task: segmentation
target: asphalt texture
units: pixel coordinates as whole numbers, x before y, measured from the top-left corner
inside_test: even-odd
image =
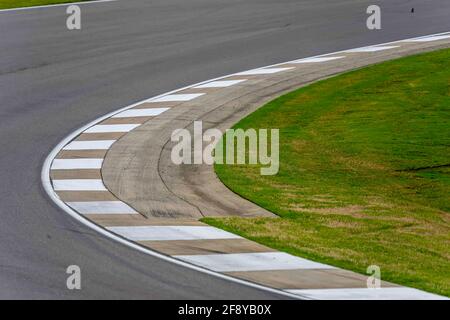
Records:
[[[323,53],[450,30],[450,2],[446,0],[218,0],[121,0],[114,2],[82,5],[82,30],[67,31],[65,6],[0,13],[0,277],[0,298],[51,299],[275,299],[283,297],[190,270],[135,251],[98,234],[73,219],[54,205],[42,189],[40,174],[43,162],[53,147],[69,133],[101,115],[146,98],[193,83],[239,71]],[[379,4],[382,9],[382,30],[371,31],[366,28],[366,7],[371,4]],[[68,290],[66,286],[66,267],[74,264],[80,266],[82,273],[82,290]]]

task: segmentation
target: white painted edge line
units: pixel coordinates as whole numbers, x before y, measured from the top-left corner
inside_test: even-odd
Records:
[[[264,67],[266,68],[260,68],[246,71],[235,74],[239,76],[253,75],[257,75],[272,74],[281,72],[286,71],[291,69],[295,69],[293,67],[285,68],[270,68]]]
[[[85,141],[73,141],[71,142],[62,149],[64,150],[105,150],[109,149],[116,140],[90,140]]]
[[[242,238],[239,236],[214,227],[206,226],[118,226],[114,227],[108,227],[107,229],[124,237],[136,241],[160,241],[183,240],[201,240],[224,239],[238,239]]]
[[[337,269],[334,267],[319,263],[282,252],[260,252],[256,253],[242,253],[220,254],[194,255],[177,255],[176,258],[219,272],[261,271],[276,270],[314,269]]]
[[[101,169],[103,161],[103,159],[96,159],[92,158],[92,159],[88,158],[90,159],[54,159],[53,164],[52,162],[51,170],[66,170],[87,169]]]
[[[313,299],[308,296],[305,296],[300,293],[292,293],[285,291],[268,287],[258,284],[233,277],[190,264],[185,262],[149,249],[111,232],[95,223],[73,210],[69,205],[62,201],[53,189],[50,177],[50,170],[52,162],[62,148],[87,129],[121,112],[133,108],[152,99],[145,99],[107,114],[90,122],[67,136],[58,144],[53,148],[45,160],[41,172],[41,179],[44,189],[52,201],[64,211],[79,222],[108,238],[109,238],[138,251],[171,263],[213,276],[222,279],[251,287],[257,289],[298,299],[300,298],[308,300]],[[185,90],[200,85],[210,82],[220,80],[235,75],[235,74],[224,75],[216,78],[204,81],[168,92],[154,97],[154,99]],[[311,58],[324,57],[332,55],[344,53],[344,50],[334,52],[310,57]],[[402,41],[401,39],[376,45],[386,45]],[[282,62],[265,67],[273,67],[285,64],[290,62]],[[434,34],[427,36],[435,36],[445,34],[449,34],[450,31]]]
[[[345,56],[337,56],[335,57],[326,57],[310,58],[302,59],[291,62],[291,63],[295,64],[314,63],[319,63],[331,61],[339,59],[345,58]]]
[[[2,9],[1,8],[0,13],[4,12],[23,11],[25,10],[40,9],[55,7],[65,6],[76,5],[80,5],[93,4],[105,2],[114,2],[119,0],[93,0],[91,1],[86,1],[78,2],[66,3],[47,5],[35,6],[25,7],[6,9]]]
[[[63,179],[59,180],[55,179],[53,181],[54,189],[57,191],[107,191],[107,190],[103,183],[102,179]]]
[[[450,38],[450,35],[448,34],[443,34],[445,35],[432,36],[428,36],[422,37],[406,40],[400,41],[403,42],[429,42],[443,40],[449,38]]]
[[[346,288],[324,289],[286,289],[287,292],[308,296],[313,299],[326,300],[420,300],[449,300],[448,298],[409,287],[384,287],[380,288]]]
[[[344,54],[348,52],[348,50],[354,50],[359,49],[376,46],[387,46],[393,44],[399,44],[406,41],[411,39],[415,39],[427,37],[438,36],[450,34],[450,31],[447,31],[443,32],[434,34],[421,36],[413,38],[396,40],[388,42],[370,45],[368,46],[360,47],[352,49],[346,49],[334,52],[323,54],[305,58],[302,59],[305,59],[323,57],[327,57],[340,54]],[[300,59],[296,59],[296,60],[285,62],[278,63],[267,67],[274,67],[285,64],[292,63],[293,61],[297,61]]]

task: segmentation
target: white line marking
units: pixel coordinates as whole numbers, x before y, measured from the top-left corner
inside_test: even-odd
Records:
[[[286,291],[291,293],[309,297],[312,299],[327,300],[448,300],[448,298],[411,288],[403,287],[386,287],[384,288],[360,288],[326,289],[290,289]]]
[[[293,69],[292,67],[288,68],[263,68],[246,71],[235,74],[238,75],[244,75],[242,76],[249,75],[257,75],[272,74],[288,70]]]
[[[189,101],[201,96],[205,94],[206,93],[195,93],[191,94],[171,94],[157,98],[147,100],[147,102],[176,102]]]
[[[326,57],[310,58],[302,59],[291,62],[295,64],[312,63],[317,63],[326,62],[339,59],[345,58],[345,56],[338,56],[336,57]]]
[[[93,202],[67,202],[67,204],[75,210],[83,214],[137,214],[137,212],[126,204],[120,201],[96,201],[98,202],[91,201]]]
[[[437,41],[445,39],[450,38],[450,35],[440,35],[442,36],[438,36],[424,37],[407,40],[401,41],[404,42],[426,42]]]
[[[244,271],[280,270],[301,269],[330,269],[334,267],[318,263],[297,257],[281,252],[265,252],[263,253],[247,253],[225,254],[199,255],[180,255],[175,257],[179,259],[212,270],[221,272]]]
[[[240,80],[230,80],[214,81],[204,84],[194,87],[195,88],[200,88],[198,89],[205,88],[223,88],[228,87],[245,81],[248,79],[242,79]]]
[[[63,150],[105,150],[109,149],[114,142],[116,142],[116,140],[95,140],[93,141],[73,141],[64,147]]]
[[[358,48],[345,51],[345,52],[350,53],[355,53],[372,52],[376,52],[380,51],[387,50],[399,47],[400,46],[370,46],[368,47]]]
[[[63,180],[53,180],[54,189],[57,191],[107,191],[101,179],[67,179]]]
[[[241,237],[231,233],[213,227],[205,226],[135,226],[131,227],[123,226],[117,227],[109,227],[107,229],[129,239],[136,241],[158,241],[183,240],[228,239],[236,239]]]
[[[83,132],[88,133],[104,133],[123,132],[128,132],[134,129],[139,126],[141,125],[137,124],[118,124],[116,125],[96,125]]]
[[[135,117],[139,117],[156,116],[170,109],[171,108],[149,108],[147,109],[133,109],[127,110],[113,116],[112,118],[120,118]]]
[[[79,5],[92,4],[106,2],[113,2],[118,0],[96,0],[94,1],[75,2],[69,3],[56,4],[48,5],[35,6],[16,8],[6,9],[2,9],[1,8],[0,13],[4,12],[17,11],[47,8],[56,7],[74,5]]]
[[[83,169],[101,169],[102,165],[103,159],[55,159],[52,164],[51,169],[54,170],[62,170]]]

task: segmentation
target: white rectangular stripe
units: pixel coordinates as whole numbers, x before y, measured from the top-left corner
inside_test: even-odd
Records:
[[[278,270],[303,269],[328,269],[333,267],[297,257],[281,252],[266,252],[264,253],[247,253],[225,254],[197,255],[180,255],[175,257],[177,258],[196,265],[209,269],[220,272],[247,271]]]
[[[55,191],[105,191],[107,190],[104,185],[101,179],[66,179],[62,180],[54,180],[52,181]]]
[[[376,52],[391,49],[399,47],[397,46],[370,46],[368,47],[358,48],[345,51],[345,52],[350,53],[357,53],[372,52]]]
[[[291,62],[292,63],[296,64],[313,63],[318,63],[330,61],[344,58],[344,56],[339,56],[335,57],[322,57],[310,58],[302,59]]]
[[[94,201],[90,202],[67,202],[66,204],[73,208],[75,210],[82,214],[137,214],[137,212],[126,204],[120,201]]]
[[[102,165],[103,159],[96,159],[92,158],[94,159],[55,159],[52,164],[51,169],[54,170],[63,170],[84,169],[101,169]]]
[[[172,94],[153,99],[148,100],[147,102],[176,102],[189,101],[201,96],[205,94],[206,93],[195,93],[191,94]]]
[[[441,40],[445,39],[450,38],[450,35],[442,35],[438,36],[434,36],[418,38],[401,41],[404,42],[428,42]]]
[[[110,148],[111,146],[116,140],[94,140],[92,141],[73,141],[66,145],[63,149],[64,150],[106,150]]]
[[[134,129],[140,125],[138,124],[117,124],[113,125],[96,125],[83,132],[86,133],[100,133],[119,132],[128,132]]]
[[[122,112],[113,116],[112,118],[118,118],[137,117],[141,117],[156,116],[170,109],[171,108],[149,108],[147,109],[130,109]]]
[[[109,230],[129,239],[136,241],[159,241],[182,240],[229,239],[236,239],[240,237],[231,233],[212,227],[206,226],[132,226],[128,227],[124,226],[118,227],[108,227]]]
[[[273,68],[257,69],[246,71],[239,73],[235,74],[238,75],[257,75],[272,74],[288,70],[293,69],[292,67],[290,68]]]
[[[448,298],[411,288],[403,287],[384,287],[380,288],[349,288],[327,289],[290,289],[285,291],[307,297],[312,299],[325,300],[448,300]]]
[[[222,88],[227,87],[246,81],[246,79],[242,79],[240,80],[222,80],[209,82],[195,87],[193,88]]]

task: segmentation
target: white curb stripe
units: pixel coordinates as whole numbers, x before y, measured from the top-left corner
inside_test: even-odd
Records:
[[[238,75],[257,75],[272,74],[288,70],[292,69],[294,68],[267,68],[263,69],[256,69],[242,72],[235,74]]]
[[[401,41],[404,42],[428,42],[441,40],[445,39],[450,38],[450,35],[440,35],[442,36],[437,36],[425,37],[413,39]]]
[[[67,202],[67,204],[75,210],[83,214],[138,214],[137,212],[126,204],[120,201],[97,201],[99,202],[92,201],[94,202]]]
[[[129,239],[136,241],[156,241],[179,240],[195,240],[218,239],[235,239],[242,238],[236,235],[213,227],[205,226],[137,226],[133,227],[109,227],[107,229]]]
[[[54,189],[57,191],[107,191],[101,179],[67,179],[63,180],[53,180]]]
[[[134,129],[139,126],[141,125],[137,124],[118,124],[116,125],[96,125],[83,132],[86,133],[112,133],[119,132],[117,133],[124,132],[128,132]]]
[[[281,270],[300,269],[334,269],[334,267],[318,263],[297,257],[281,252],[265,252],[263,253],[247,253],[225,254],[199,255],[179,255],[175,257],[184,261],[212,270],[222,272],[245,271]]]
[[[195,93],[193,94],[171,94],[157,98],[153,99],[149,99],[148,102],[178,102],[189,101],[201,96],[205,94],[206,93]]]
[[[102,165],[103,159],[55,159],[52,164],[51,169],[54,170],[62,170],[83,169],[101,169]]]
[[[149,108],[147,109],[133,109],[127,110],[113,116],[112,118],[118,118],[137,117],[141,117],[156,116],[170,109],[171,108]]]
[[[448,298],[411,288],[403,287],[387,287],[385,288],[360,288],[326,289],[290,289],[285,291],[295,294],[306,296],[312,299],[327,300],[448,300]]]
[[[96,140],[92,141],[73,141],[64,147],[63,150],[106,150],[110,148],[111,146],[116,140]]]
[[[218,81],[214,81],[194,87],[195,88],[200,88],[198,89],[205,88],[223,88],[228,87],[245,81],[248,79],[243,79],[241,80],[228,80]]]
[[[368,47],[358,48],[345,51],[345,52],[350,53],[355,53],[372,52],[376,52],[380,51],[387,50],[399,47],[400,46],[370,46]]]
[[[326,57],[310,58],[302,59],[291,62],[292,63],[296,64],[311,63],[318,63],[330,61],[340,59],[345,58],[345,56],[338,56],[336,57]]]

